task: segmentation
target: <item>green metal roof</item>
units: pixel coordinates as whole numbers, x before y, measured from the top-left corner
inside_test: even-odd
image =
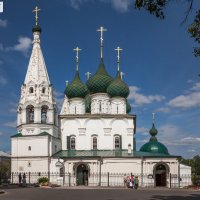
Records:
[[[113,80],[114,79],[110,76],[108,74],[105,68],[103,61],[103,59],[101,59],[100,62],[99,67],[96,73],[97,74],[95,74],[89,78],[86,84],[91,94],[98,93],[106,93],[107,91],[107,89],[110,84]]]
[[[96,157],[103,158],[122,158],[122,157],[126,158],[137,157],[180,157],[178,156],[168,155],[160,153],[141,152],[139,151],[132,151],[131,154],[128,154],[128,150],[62,150],[53,155],[54,158],[68,158],[72,159],[81,158],[98,158]]]
[[[120,75],[120,73],[118,70],[115,80],[108,86],[107,91],[107,93],[112,97],[122,97],[127,98],[129,94],[129,88],[126,83],[123,82]]]
[[[66,88],[65,93],[68,98],[73,98],[78,97],[83,98],[87,95],[88,91],[88,90],[85,84],[84,85],[80,79],[78,71],[76,71],[75,77],[71,84],[69,84]]]
[[[11,136],[11,138],[18,137],[24,137],[37,136],[49,136],[47,135],[52,136],[50,134],[46,132],[42,132],[42,133],[35,135],[23,135],[20,133],[14,134],[16,135]]]

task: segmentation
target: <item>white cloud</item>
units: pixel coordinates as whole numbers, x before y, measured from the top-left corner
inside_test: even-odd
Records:
[[[17,44],[12,47],[8,47],[4,50],[8,51],[12,51],[11,50],[20,52],[26,55],[28,52],[31,46],[32,42],[32,40],[30,38],[26,37],[19,37],[18,42],[18,44]]]
[[[194,83],[190,89],[186,91],[186,94],[182,94],[174,98],[167,103],[167,105],[173,107],[177,108],[188,109],[198,107],[200,107],[200,82],[196,82],[198,83]]]
[[[111,4],[112,8],[118,12],[120,13],[124,13],[130,10],[129,9],[129,8],[132,3],[133,5],[133,0],[99,0],[99,2],[106,3],[107,3]],[[93,1],[94,3],[94,0],[70,0],[70,4],[74,9],[79,10],[82,4],[85,3],[91,2]]]
[[[193,149],[188,149],[189,154],[190,153],[193,153],[197,151]]]
[[[133,100],[135,105],[133,106],[141,106],[145,104],[149,104],[155,102],[159,102],[165,99],[165,97],[160,95],[150,95],[146,96],[143,94],[139,93],[140,90],[141,89],[135,86],[131,86],[129,87],[130,89],[130,94],[128,98],[130,99],[128,100]]]
[[[139,133],[141,133],[143,135],[149,135],[149,129],[144,127],[138,127],[137,129],[136,127],[136,132]]]
[[[183,142],[189,144],[199,143],[200,145],[200,137],[186,137],[180,140]]]
[[[176,97],[168,102],[168,105],[172,107],[181,108],[185,108],[183,109],[198,107],[200,106],[200,92],[192,92],[192,93],[185,95],[181,95]]]
[[[118,11],[116,12],[124,13],[130,10],[129,9],[129,8],[132,3],[133,5],[133,0],[99,0],[102,2],[106,3],[110,3],[114,10]]]
[[[81,5],[82,4],[87,2],[91,0],[70,0],[70,3],[73,8],[79,10]]]
[[[166,107],[162,107],[157,109],[156,108],[155,112],[168,113],[171,111],[170,108]]]
[[[15,121],[7,122],[2,125],[13,128],[16,128],[17,124],[17,123],[16,119]]]
[[[6,85],[7,83],[7,82],[6,78],[1,75],[0,76],[0,85]]]
[[[7,20],[4,20],[0,19],[0,27],[4,28],[7,27]]]
[[[200,91],[200,82],[196,82],[198,83],[195,83],[191,89],[192,90],[196,91]]]

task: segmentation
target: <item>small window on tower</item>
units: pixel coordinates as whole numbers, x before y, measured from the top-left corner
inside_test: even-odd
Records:
[[[31,151],[31,146],[28,146],[28,150]]]
[[[43,87],[42,90],[43,95],[45,93],[45,89],[47,88]]]
[[[30,87],[29,89],[29,93],[33,93],[33,87]]]
[[[28,162],[28,167],[31,167],[31,162]]]
[[[57,145],[55,145],[55,152],[57,152]]]

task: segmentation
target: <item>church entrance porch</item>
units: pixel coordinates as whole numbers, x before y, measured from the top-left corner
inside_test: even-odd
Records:
[[[88,168],[85,164],[81,164],[77,166],[77,174],[76,172],[77,176],[76,179],[76,183],[79,187],[79,185],[83,185],[87,186],[88,184]]]
[[[160,164],[155,167],[155,172],[154,170],[155,174],[155,186],[158,187],[166,187],[167,185],[167,170],[165,165],[164,164]]]

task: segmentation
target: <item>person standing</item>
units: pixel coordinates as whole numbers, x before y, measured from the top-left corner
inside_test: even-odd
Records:
[[[26,174],[25,173],[23,174],[22,185],[24,187],[26,187]]]
[[[21,186],[22,176],[20,172],[18,176],[19,182],[19,186]]]
[[[134,180],[134,186],[135,190],[137,190],[139,185],[139,180],[137,175]]]

